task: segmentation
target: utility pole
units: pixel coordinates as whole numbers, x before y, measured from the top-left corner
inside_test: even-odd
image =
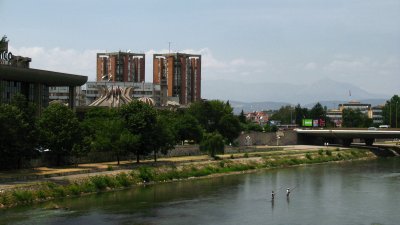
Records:
[[[169,52],[170,54],[170,50],[171,42],[168,42],[169,46]]]
[[[389,102],[389,126],[392,126],[391,122],[392,123],[391,107],[391,102]]]
[[[397,105],[398,101],[396,101],[396,129],[397,127],[397,113],[398,109],[397,111]]]

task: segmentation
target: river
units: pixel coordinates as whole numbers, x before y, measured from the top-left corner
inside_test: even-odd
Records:
[[[0,224],[55,224],[59,225],[120,224],[165,225],[188,224],[192,225],[209,224],[224,225],[283,224],[296,224],[335,225],[339,224],[396,225],[400,224],[400,158],[387,158],[374,160],[340,163],[333,163],[318,165],[311,165],[281,169],[267,170],[249,174],[243,174],[152,185],[125,190],[67,199],[46,203],[0,211]],[[54,210],[46,209],[50,204],[57,204],[63,208]],[[276,192],[275,201],[271,200],[271,190]],[[286,188],[291,188],[290,198],[286,197]]]

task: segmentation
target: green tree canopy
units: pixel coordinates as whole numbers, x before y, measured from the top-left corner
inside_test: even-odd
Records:
[[[400,127],[400,98],[398,95],[394,95],[391,99],[387,100],[383,108],[382,113],[384,124],[386,124],[393,128],[397,128]]]
[[[218,131],[224,135],[228,142],[232,143],[239,135],[242,129],[241,128],[240,123],[238,118],[232,114],[225,114],[220,120],[218,126]]]
[[[320,102],[316,103],[310,111],[310,113],[309,113],[311,118],[309,119],[325,119],[326,115],[326,111],[320,103],[318,103]]]
[[[60,165],[64,163],[62,157],[70,155],[73,147],[78,141],[80,137],[80,128],[78,120],[72,110],[66,106],[61,104],[50,104],[43,112],[39,120],[38,125],[39,130],[40,134],[40,144],[44,147],[50,149],[49,154],[54,157],[56,161],[56,165]]]
[[[23,159],[26,155],[25,148],[27,144],[24,135],[29,128],[29,124],[24,120],[24,116],[21,112],[16,106],[5,104],[0,104],[0,164],[0,168],[4,169],[8,169],[19,168]]]
[[[360,127],[358,128],[364,127],[368,127],[372,125],[372,119],[368,118],[368,116],[362,113],[359,109],[355,110],[351,109],[344,109],[342,112],[342,126],[345,127],[353,127],[355,128]]]
[[[155,141],[158,137],[157,127],[157,113],[155,109],[151,106],[139,101],[133,101],[130,103],[122,106],[120,110],[120,115],[124,122],[125,126],[130,133],[138,135],[138,145],[136,151],[137,162],[139,162],[140,156],[147,155],[157,148],[155,145]]]
[[[202,129],[199,123],[195,117],[187,113],[185,113],[179,116],[178,116],[175,122],[174,128],[176,132],[176,137],[177,141],[182,142],[186,140],[192,140],[196,143],[198,143],[201,141],[203,133]]]
[[[221,134],[226,140],[231,141],[239,135],[241,128],[239,121],[236,116],[233,115],[233,110],[229,103],[230,102],[225,103],[221,101],[217,100],[213,100],[209,101],[201,101],[193,103],[189,108],[188,112],[196,118],[200,125],[206,132],[210,133],[217,132]]]
[[[224,141],[222,135],[217,132],[212,132],[214,133],[205,133],[202,141],[200,145],[200,150],[204,152],[207,152],[210,156],[215,158],[216,154],[219,153],[223,153],[224,151]]]
[[[274,120],[281,121],[282,124],[290,124],[291,122],[295,117],[294,113],[294,109],[292,106],[288,105],[284,106],[282,106],[279,110],[270,117],[270,120]]]
[[[310,114],[308,109],[306,108],[302,108],[300,104],[299,104],[295,107],[294,111],[295,117],[295,123],[300,126],[302,126],[302,122],[304,118],[305,119],[309,118],[309,114]]]

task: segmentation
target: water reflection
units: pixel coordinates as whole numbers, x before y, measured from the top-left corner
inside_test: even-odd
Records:
[[[374,223],[389,224],[396,224],[400,219],[398,211],[400,180],[400,159],[380,159],[375,161],[338,164],[317,165],[266,171],[252,174],[246,174],[155,185],[135,188],[126,190],[57,201],[56,203],[65,209],[58,210],[44,210],[46,204],[35,205],[35,209],[24,207],[0,212],[1,224],[147,224],[370,224]],[[286,197],[286,188],[291,188],[290,198]],[[274,200],[271,195],[273,190],[275,194]]]

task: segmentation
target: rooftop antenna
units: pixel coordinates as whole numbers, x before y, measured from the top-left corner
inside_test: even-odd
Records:
[[[171,42],[168,42],[169,46],[169,52],[170,54],[170,50]]]

